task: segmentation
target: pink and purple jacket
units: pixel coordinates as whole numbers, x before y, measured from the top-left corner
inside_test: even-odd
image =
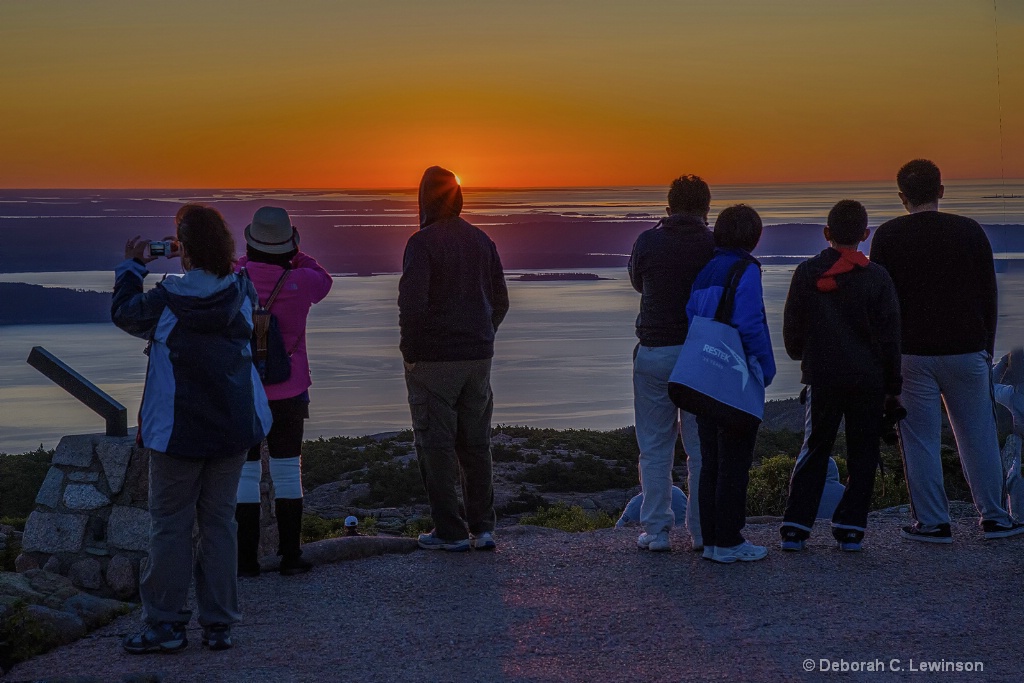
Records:
[[[333,283],[331,276],[310,256],[300,251],[292,261],[292,269],[271,310],[277,318],[285,346],[291,354],[291,374],[289,380],[264,387],[268,400],[281,400],[301,395],[312,384],[307,353],[305,335],[307,315],[312,305],[321,301],[329,292]],[[257,291],[261,303],[265,303],[284,270],[280,266],[248,260],[245,255],[237,261],[236,271],[245,267]]]

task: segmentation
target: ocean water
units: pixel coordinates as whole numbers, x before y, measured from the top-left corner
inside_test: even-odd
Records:
[[[509,282],[511,310],[498,334],[493,370],[496,423],[544,427],[609,429],[632,424],[631,352],[636,342],[633,326],[639,303],[623,268],[587,269],[607,279],[593,281]],[[307,335],[314,383],[307,437],[366,434],[408,428],[409,421],[397,333],[397,273],[366,277],[337,277],[331,294],[311,311]],[[24,362],[33,346],[46,347],[128,408],[130,425],[138,409],[146,363],[142,342],[109,324],[0,326],[0,452],[21,452],[41,445],[52,448],[63,434],[102,432],[102,420]],[[518,216],[550,213],[652,222],[664,212],[664,188],[595,188],[582,190],[467,191],[467,217],[486,214],[490,220],[514,222]],[[849,196],[865,202],[874,225],[903,212],[889,183],[739,186],[716,187],[713,211],[742,200],[758,208],[767,223],[821,223],[834,201]],[[139,191],[136,198],[166,201],[168,217],[183,199],[228,203],[243,198],[308,204],[322,217],[326,212],[340,221],[356,216],[360,222],[415,223],[415,196],[408,192]],[[87,225],[109,214],[104,193],[1,192],[0,229],[24,229],[27,215],[51,217],[57,214]],[[1024,181],[949,183],[943,208],[971,215],[984,223],[1024,223],[1024,201],[989,197],[998,194],[1024,194]],[[786,357],[781,340],[782,309],[795,263],[765,266],[763,278],[767,313],[780,371],[768,393],[769,398],[789,398],[799,393],[799,366]],[[999,273],[1000,313],[997,355],[1024,343],[1024,272]],[[0,281],[103,291],[111,290],[113,277],[107,270],[0,274]],[[7,205],[18,203],[17,221],[4,221]],[[816,253],[824,245],[808,244],[807,254]],[[291,209],[297,223],[302,211]]]

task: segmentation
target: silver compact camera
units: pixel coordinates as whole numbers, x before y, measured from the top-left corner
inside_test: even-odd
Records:
[[[151,241],[148,246],[149,255],[153,257],[163,256],[167,257],[175,253],[177,250],[178,244],[174,241]]]

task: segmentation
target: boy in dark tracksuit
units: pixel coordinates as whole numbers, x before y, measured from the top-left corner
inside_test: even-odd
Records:
[[[822,494],[829,459],[841,420],[845,417],[849,479],[845,493],[833,516],[832,531],[842,550],[860,551],[880,453],[880,434],[884,412],[898,409],[901,389],[900,316],[894,285],[885,269],[869,261],[856,247],[869,236],[867,213],[859,202],[843,199],[831,209],[824,235],[832,246],[797,267],[786,302],[784,316],[784,339],[787,352],[795,360],[801,360],[802,382],[808,386],[806,407],[808,428],[793,474],[781,533],[783,550],[802,550],[811,531]]]

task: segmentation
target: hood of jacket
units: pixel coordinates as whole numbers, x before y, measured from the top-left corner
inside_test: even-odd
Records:
[[[180,277],[169,277],[159,284],[168,294],[167,304],[183,326],[202,332],[210,332],[225,329],[238,314],[245,303],[247,288],[240,283],[236,273],[221,278],[202,270],[193,270]]]
[[[463,205],[462,191],[455,174],[448,170],[434,165],[425,171],[419,187],[419,209],[420,229],[441,220],[460,216]]]
[[[707,222],[699,217],[683,214],[672,214],[661,220],[660,225],[663,229],[676,230],[681,232],[702,231],[710,231]]]

